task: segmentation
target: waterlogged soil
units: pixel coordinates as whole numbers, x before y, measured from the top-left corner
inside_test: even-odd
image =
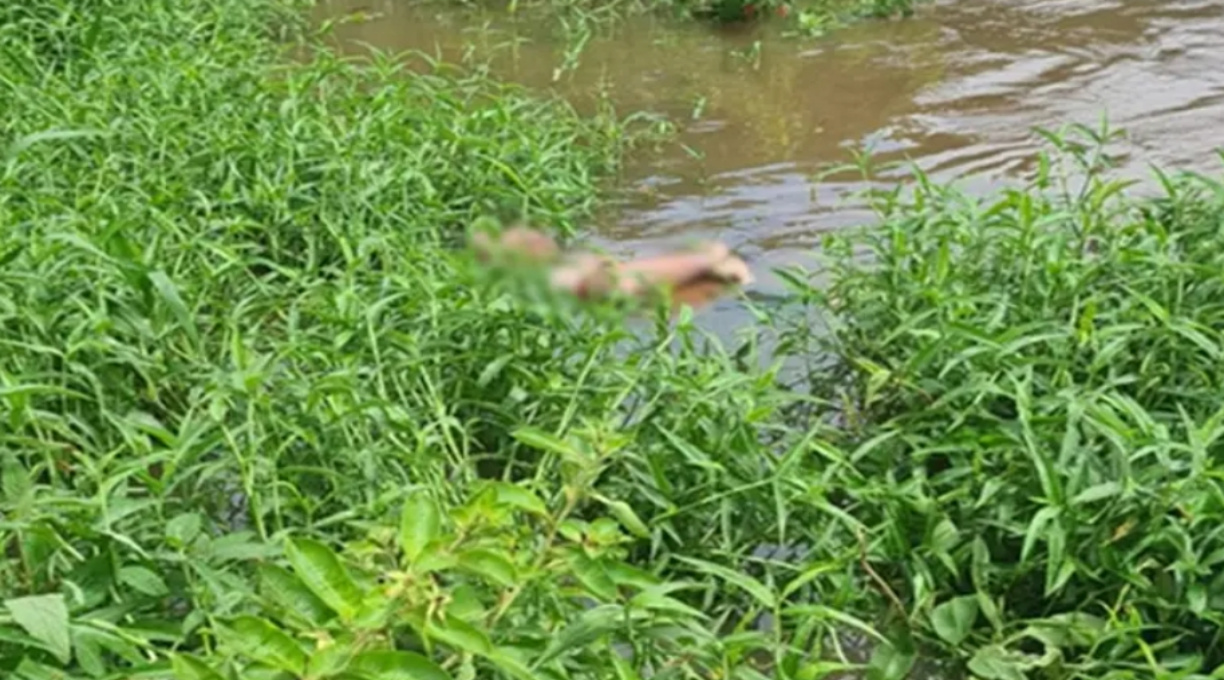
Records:
[[[822,232],[869,222],[871,216],[845,197],[860,186],[854,179],[815,182],[813,177],[830,163],[850,161],[850,148],[869,148],[882,160],[910,160],[939,180],[958,179],[969,191],[987,191],[1032,172],[1040,142],[1031,129],[1077,122],[1096,127],[1104,115],[1129,137],[1113,146],[1124,176],[1151,180],[1150,165],[1214,172],[1221,166],[1212,149],[1224,146],[1224,6],[1219,0],[947,0],[927,4],[911,19],[862,23],[817,39],[785,37],[781,20],[755,26],[715,29],[705,24],[635,18],[607,30],[575,19],[562,24],[498,11],[427,6],[401,0],[324,0],[317,18],[364,17],[338,25],[334,36],[340,49],[358,54],[370,45],[391,51],[420,50],[454,62],[471,59],[488,64],[497,76],[567,97],[583,110],[605,95],[621,113],[653,110],[681,124],[683,145],[661,154],[639,154],[627,167],[628,197],[594,225],[597,245],[620,254],[646,253],[700,238],[724,239],[749,260],[759,279],[753,291],[766,297],[782,291],[772,267],[812,263]],[[710,326],[728,330],[747,320],[741,303],[728,299],[705,313]]]

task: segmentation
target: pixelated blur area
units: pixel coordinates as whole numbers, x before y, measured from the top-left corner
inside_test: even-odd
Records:
[[[482,273],[537,301],[557,302],[559,295],[584,304],[615,302],[637,307],[664,304],[674,313],[685,307],[700,308],[738,287],[751,283],[753,278],[747,264],[721,243],[706,243],[691,249],[621,262],[591,253],[564,251],[553,238],[537,230],[517,225],[501,232],[487,223],[474,226],[470,238],[471,250]]]

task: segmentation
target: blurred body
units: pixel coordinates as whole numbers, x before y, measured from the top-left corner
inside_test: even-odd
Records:
[[[515,227],[495,237],[479,232],[472,239],[479,258],[486,261],[494,257],[507,258],[525,264],[546,265],[550,268],[549,279],[554,287],[584,299],[604,298],[614,292],[640,299],[661,291],[669,294],[674,310],[683,305],[701,307],[735,287],[751,283],[752,277],[746,264],[721,243],[708,243],[689,251],[676,252],[622,262],[603,256],[587,253],[564,254],[554,240],[541,232],[523,227]]]

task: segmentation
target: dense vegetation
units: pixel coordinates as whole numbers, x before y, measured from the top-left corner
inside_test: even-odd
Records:
[[[1220,439],[1224,431],[1224,185],[1204,177],[1167,177],[1161,199],[1131,199],[1101,172],[1098,158],[1065,142],[1033,186],[981,201],[929,183],[876,197],[881,224],[829,240],[831,284],[818,287],[793,274],[796,299],[834,328],[818,336],[808,324],[780,329],[782,357],[809,360],[802,376],[761,368],[752,342],[729,354],[682,322],[632,337],[612,309],[582,314],[523,296],[473,269],[456,244],[479,217],[508,213],[572,234],[629,147],[653,130],[609,111],[585,120],[563,105],[460,72],[410,73],[390,60],[348,64],[320,49],[285,0],[40,0],[0,5],[0,545],[0,674],[22,680],[53,678],[818,678],[868,664],[871,677],[904,678],[920,656],[987,679],[1220,677],[1224,542]],[[1083,160],[1081,180],[1059,172],[1056,159]]]
[[[790,332],[791,351],[835,357],[810,373],[814,395],[837,402],[836,495],[845,523],[868,527],[882,576],[909,625],[924,627],[949,648],[973,652],[967,668],[981,678],[1057,677],[1219,677],[1224,671],[1221,625],[1224,608],[1224,487],[1221,478],[1224,443],[1224,183],[1195,174],[1157,175],[1165,195],[1151,200],[1126,197],[1127,182],[1107,179],[1109,131],[1072,126],[1061,134],[1045,134],[1054,147],[1031,186],[982,201],[919,178],[911,199],[897,189],[874,197],[883,223],[860,235],[829,239],[832,286],[819,291],[798,283],[809,304],[828,311],[840,321],[833,337],[814,341],[805,327]],[[866,252],[875,266],[861,265]]]

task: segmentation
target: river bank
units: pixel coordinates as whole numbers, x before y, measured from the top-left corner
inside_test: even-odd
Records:
[[[1173,5],[1163,2],[1055,1],[1021,5],[995,0],[923,2],[907,20],[863,21],[816,39],[791,37],[786,22],[772,21],[713,29],[706,23],[650,15],[626,17],[609,26],[572,21],[567,31],[534,17],[510,17],[503,11],[398,1],[373,3],[332,0],[316,7],[315,20],[338,19],[364,7],[364,19],[336,25],[331,43],[346,54],[359,56],[372,46],[386,51],[416,50],[491,71],[495,77],[565,97],[585,115],[607,100],[623,111],[662,115],[677,128],[679,142],[656,153],[632,153],[624,167],[624,189],[606,197],[584,239],[623,257],[676,246],[694,238],[724,240],[757,265],[761,276],[753,290],[771,296],[785,294],[785,285],[770,272],[776,267],[820,265],[814,257],[823,234],[874,222],[874,216],[853,193],[906,181],[907,166],[879,169],[873,182],[864,182],[857,172],[826,174],[828,166],[849,161],[854,150],[871,150],[877,163],[914,163],[939,183],[955,182],[979,197],[1033,178],[1044,141],[1032,129],[1080,122],[1095,127],[1103,114],[1124,136],[1110,142],[1118,176],[1141,181],[1137,191],[1160,193],[1149,165],[1214,173],[1217,166],[1210,149],[1224,146],[1214,122],[1224,117],[1224,80],[1211,65],[1224,56],[1224,8],[1207,0]],[[701,313],[701,323],[724,334],[754,321],[731,300]]]

